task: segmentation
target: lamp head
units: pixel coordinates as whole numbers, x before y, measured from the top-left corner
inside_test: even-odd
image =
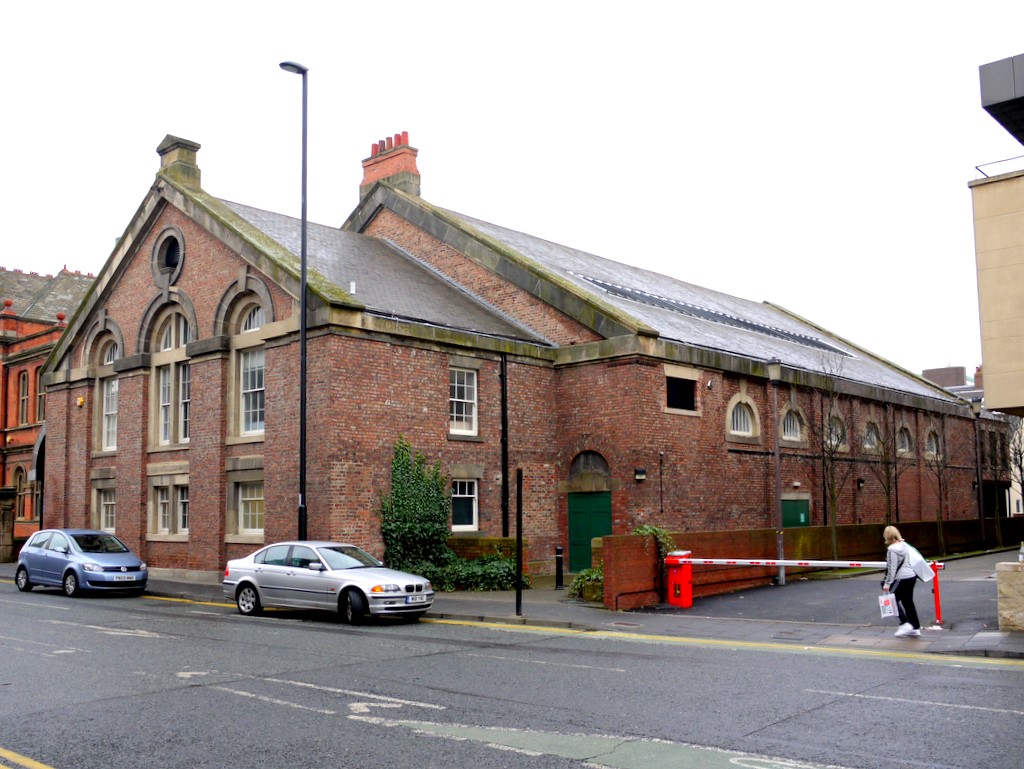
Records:
[[[288,61],[280,62],[280,66],[283,70],[297,74],[304,75],[308,72],[308,68],[296,62]]]

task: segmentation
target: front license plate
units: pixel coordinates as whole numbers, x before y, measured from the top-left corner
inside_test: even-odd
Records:
[[[427,595],[412,595],[406,597],[406,604],[425,603],[427,599]]]
[[[135,581],[135,575],[117,575],[114,577],[114,581]]]

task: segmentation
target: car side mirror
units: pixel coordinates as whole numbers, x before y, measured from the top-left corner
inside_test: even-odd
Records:
[[[308,565],[308,569],[312,571],[323,571],[324,567],[322,563],[318,562],[310,562]]]
[[[55,552],[65,555],[69,553],[69,549],[65,546],[61,546],[54,549]]]

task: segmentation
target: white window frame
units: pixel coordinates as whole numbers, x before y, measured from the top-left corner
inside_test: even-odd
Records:
[[[18,425],[24,425],[28,424],[29,418],[29,374],[26,369],[20,373],[18,378],[19,390]]]
[[[265,427],[265,350],[261,347],[241,349],[239,356],[239,430],[241,435],[263,434]]]
[[[236,484],[238,520],[238,533],[244,535],[263,534],[265,525],[265,509],[264,486],[263,481],[246,481]]]
[[[449,433],[455,435],[477,436],[478,432],[478,372],[474,369],[451,367],[449,371]]]
[[[155,506],[156,504],[157,533],[164,534],[169,534],[172,530],[171,487],[167,486],[159,486],[155,488],[156,495]]]
[[[111,532],[116,532],[116,501],[115,490],[111,488],[99,489],[97,494],[98,506],[99,528],[104,531]]]
[[[784,440],[795,441],[801,441],[803,438],[803,430],[802,421],[798,413],[795,410],[791,409],[784,414],[782,425],[782,436]]]
[[[470,479],[461,478],[452,480],[451,485],[452,510],[452,531],[479,531],[479,483],[477,479]],[[472,508],[471,523],[467,524],[455,524],[455,499],[469,499]]]
[[[101,380],[102,396],[102,449],[106,451],[117,450],[118,404],[118,378],[114,376]]]
[[[176,522],[176,527],[178,532],[187,534],[189,530],[189,485],[180,485],[175,488],[176,492],[176,508],[175,512]]]
[[[153,427],[156,437],[155,443],[162,446],[185,444],[190,440],[190,362],[185,353],[185,347],[192,339],[192,331],[187,319],[181,312],[174,311],[164,317],[156,332],[154,346],[158,351],[153,355],[154,386],[153,401],[155,408]]]
[[[750,437],[754,436],[754,416],[752,408],[746,403],[741,401],[734,404],[730,416],[730,433],[742,437]]]

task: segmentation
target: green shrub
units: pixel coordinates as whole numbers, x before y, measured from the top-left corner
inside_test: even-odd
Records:
[[[441,474],[440,462],[428,467],[426,458],[418,451],[414,454],[407,440],[400,438],[394,448],[390,494],[382,496],[380,516],[385,561],[389,567],[421,575],[430,580],[436,590],[510,590],[516,587],[516,561],[497,553],[474,560],[459,558],[449,547],[451,504],[448,478]],[[524,576],[523,587],[529,587],[529,580]]]
[[[423,563],[443,566],[457,558],[447,545],[451,508],[448,478],[441,473],[439,461],[429,467],[425,457],[417,451],[414,455],[408,442],[401,438],[395,445],[392,464],[392,483],[390,493],[382,497],[380,516],[385,562],[392,568],[407,571],[415,571],[414,566]]]
[[[580,599],[583,597],[583,593],[584,585],[591,584],[600,584],[602,589],[600,599],[603,599],[603,562],[595,566],[580,571],[574,578],[570,586],[569,593],[570,597]]]

